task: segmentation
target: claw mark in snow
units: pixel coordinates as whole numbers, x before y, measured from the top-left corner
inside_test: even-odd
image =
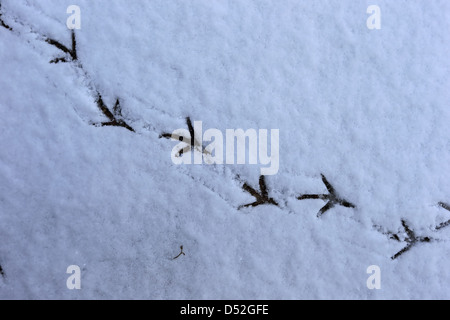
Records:
[[[438,230],[442,229],[450,225],[450,220],[445,222],[444,222],[437,226],[435,229]],[[449,211],[450,211],[450,205],[447,204],[442,202],[439,202],[438,205],[443,208]]]
[[[322,173],[322,180],[328,190],[329,194],[308,194],[300,196],[296,199],[300,200],[313,199],[318,199],[323,200],[328,202],[319,212],[317,216],[319,217],[323,215],[323,214],[337,205],[340,205],[349,208],[356,208],[356,206],[346,200],[339,197],[336,192],[334,188],[328,181]]]
[[[246,183],[243,185],[243,189],[257,199],[256,200],[256,201],[252,203],[245,205],[239,207],[239,209],[252,206],[252,207],[256,207],[260,205],[268,204],[278,206],[278,204],[273,198],[269,198],[268,193],[267,186],[265,180],[265,176],[261,175],[259,180],[260,190],[260,192],[256,191],[256,190]]]
[[[68,61],[67,57],[63,57],[57,58],[49,62],[51,63],[68,62],[76,61],[78,60],[77,52],[76,39],[75,31],[73,29],[71,33],[72,48],[70,49],[69,49],[64,45],[57,41],[49,38],[46,39],[46,42],[62,51],[68,55],[70,56],[70,60]]]
[[[402,219],[401,221],[404,232],[394,233],[390,231],[384,231],[382,227],[378,226],[374,226],[379,232],[383,234],[388,235],[390,239],[399,242],[406,242],[407,245],[401,250],[391,257],[392,261],[398,258],[402,255],[407,252],[413,247],[420,243],[429,243],[435,241],[440,241],[429,237],[425,237],[417,236],[415,232],[409,227],[406,221]],[[446,224],[446,225],[442,224],[434,229],[439,230],[449,225],[450,223]]]
[[[0,26],[1,26],[11,31],[12,31],[12,28],[8,25],[6,24],[2,18],[1,3],[0,1]]]
[[[185,147],[180,149],[177,154],[177,157],[181,157],[186,154],[190,151],[196,150],[201,153],[208,155],[210,154],[202,145],[198,140],[196,136],[194,128],[191,120],[189,116],[186,119],[187,127],[188,125],[189,136],[173,133],[164,133],[160,135],[160,138],[172,139],[176,141],[184,142],[186,145]]]
[[[98,107],[109,120],[109,122],[103,122],[99,124],[102,126],[111,126],[122,127],[127,129],[132,132],[136,131],[131,127],[123,120],[120,103],[119,99],[117,99],[116,103],[113,109],[113,112],[110,111],[105,104],[99,92],[98,95],[96,102],[98,106]],[[93,124],[96,125],[98,124]]]

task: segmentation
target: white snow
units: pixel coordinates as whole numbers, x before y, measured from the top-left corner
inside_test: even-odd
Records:
[[[433,232],[435,226],[450,219],[450,212],[436,206],[439,201],[450,202],[450,59],[450,2],[445,0],[350,1],[200,0],[105,1],[71,0],[1,0],[3,19],[14,31],[0,28],[0,263],[6,276],[0,278],[0,299],[450,299],[450,228]],[[175,166],[170,157],[175,142],[158,138],[163,133],[186,127],[187,116],[212,129],[280,129],[280,173],[266,178],[270,195],[281,205],[236,209],[256,200],[241,188],[245,181],[258,191],[259,165]],[[76,31],[78,63],[48,63],[64,53],[44,41],[47,36],[70,47],[70,32],[66,26],[66,8],[75,3],[82,9],[82,28]],[[417,234],[441,240],[417,245],[393,262],[390,257],[405,246],[376,231],[375,224],[395,232],[401,231],[401,219],[405,219]],[[354,209],[337,206],[318,219],[316,213],[326,204],[320,200],[295,200],[302,194],[328,193],[320,177],[323,172],[340,196],[358,206]],[[108,121],[95,104],[97,89],[110,110],[119,97],[124,118],[137,133],[118,127],[95,127],[90,123]],[[80,265],[82,272],[82,290],[67,290],[67,266]],[[374,3],[381,8],[382,30],[368,30],[366,8]],[[373,264],[381,267],[381,290],[368,290],[366,269]],[[186,255],[173,261],[182,244]]]

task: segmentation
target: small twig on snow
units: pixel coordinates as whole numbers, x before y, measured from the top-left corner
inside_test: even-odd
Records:
[[[174,260],[178,259],[181,255],[185,255],[185,253],[183,251],[183,246],[180,246],[180,250],[181,250],[180,254],[173,258],[172,260]]]

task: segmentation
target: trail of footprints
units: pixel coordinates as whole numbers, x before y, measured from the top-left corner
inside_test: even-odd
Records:
[[[91,125],[104,127],[105,126],[110,126],[121,127],[135,133],[135,131],[125,120],[122,115],[122,110],[119,99],[116,100],[116,103],[112,111],[105,104],[99,91],[94,88],[96,94],[96,98],[95,102],[98,108],[108,120],[100,123],[90,123]],[[73,29],[71,32],[71,46],[70,50],[67,46],[56,40],[43,36],[45,42],[63,52],[65,55],[54,59],[49,62],[52,64],[77,62],[77,67],[81,69],[85,74],[82,64],[78,60],[76,33]],[[10,31],[14,31],[12,27],[11,27],[3,20],[1,8],[1,1],[0,4],[0,26]]]
[[[419,236],[408,224],[406,220],[402,219],[401,223],[403,230],[395,233],[377,225],[373,226],[375,230],[387,236],[391,240],[405,244],[404,248],[392,256],[391,259],[395,260],[410,250],[418,244],[435,242],[440,240],[427,236]],[[321,200],[327,202],[317,214],[318,219],[326,213],[338,205],[348,208],[356,208],[356,206],[347,200],[338,195],[333,185],[332,185],[322,173],[321,177],[323,182],[329,193],[327,194],[304,194],[297,197],[297,200]],[[94,89],[97,95],[95,102],[97,107],[108,120],[103,122],[89,124],[99,127],[103,127],[110,126],[123,128],[134,133],[137,132],[126,121],[122,115],[122,109],[118,98],[112,110],[105,104],[99,91]],[[251,207],[255,208],[262,205],[270,205],[279,207],[278,202],[269,196],[269,191],[265,176],[259,177],[259,191],[254,188],[247,182],[243,183],[242,188],[245,192],[255,198],[254,202],[239,206],[237,210]],[[70,49],[59,41],[45,37],[45,42],[61,51],[65,55],[49,61],[53,64],[77,62],[77,66],[85,72],[81,64],[78,60],[77,44],[75,31],[71,31],[71,47]],[[191,119],[188,116],[186,123],[189,130],[189,137],[177,136],[170,133],[163,133],[159,137],[179,141],[186,141],[187,145],[184,149],[180,150],[178,156],[182,156],[185,153],[198,151],[202,153],[206,152],[203,146],[199,148],[195,138],[195,134]],[[0,2],[0,26],[10,31],[15,30],[5,22],[2,15],[1,0]],[[450,226],[450,220],[437,225],[433,231],[438,231]],[[437,205],[449,211],[450,211],[450,205],[441,202]],[[0,265],[0,276],[5,277],[4,271]],[[182,246],[181,252],[174,260],[184,254]]]
[[[97,96],[95,101],[98,108],[109,121],[105,121],[100,123],[92,123],[92,125],[99,126],[109,126],[122,127],[132,132],[136,132],[125,120],[122,115],[122,109],[118,98],[112,111],[108,108],[104,102],[100,92],[96,91]],[[76,40],[76,35],[73,29],[71,33],[72,44],[72,48],[69,49],[58,41],[51,39],[46,38],[46,42],[60,50],[64,52],[66,56],[57,58],[49,62],[56,64],[60,62],[66,63],[78,61],[77,47]],[[78,64],[79,68],[83,69],[82,65]]]

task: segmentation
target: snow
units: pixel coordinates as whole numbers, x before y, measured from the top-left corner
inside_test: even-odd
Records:
[[[70,32],[66,26],[68,0],[1,0],[3,19],[14,31],[0,27],[0,264],[6,276],[0,279],[0,299],[450,299],[449,230],[432,231],[437,224],[450,219],[450,213],[436,204],[450,201],[449,82],[450,5],[449,1],[323,1],[154,0],[150,2],[77,0],[82,12],[82,29],[76,31],[79,62],[49,64],[63,53],[43,40],[50,37],[70,47]],[[259,165],[174,165],[170,156],[175,142],[159,138],[160,134],[186,127],[185,117],[203,122],[204,128],[231,129],[280,129],[280,169],[278,175],[266,177],[269,193],[280,205],[238,209],[242,205],[256,200],[241,187],[246,182],[258,191]],[[428,235],[441,241],[419,244],[393,262],[390,257],[405,246],[376,231],[375,224],[398,233],[404,218],[418,235]],[[320,177],[323,173],[341,196],[356,205],[356,209],[337,206],[318,219],[316,213],[326,204],[320,200],[295,200],[302,194],[328,193]],[[97,90],[110,109],[119,98],[124,119],[137,133],[118,127],[96,127],[91,124],[108,121],[95,104]],[[368,30],[366,7],[375,4],[381,8],[382,30]],[[66,268],[71,265],[81,266],[82,290],[68,290]],[[366,269],[373,264],[381,267],[381,290],[368,290]],[[186,255],[173,260],[182,244]]]

